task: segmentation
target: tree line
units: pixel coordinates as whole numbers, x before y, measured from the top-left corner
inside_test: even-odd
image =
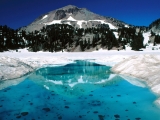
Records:
[[[27,32],[22,30],[22,31],[15,30],[10,28],[5,25],[6,26],[0,26],[0,50],[1,52],[6,51],[10,49],[13,50],[23,48],[27,48],[31,51],[35,52],[40,51],[47,51],[51,52],[58,51],[68,50],[71,48],[75,48],[79,46],[80,46],[82,52],[83,51],[100,46],[109,50],[113,48],[113,47],[117,47],[124,46],[128,44],[132,47],[133,50],[139,50],[139,49],[144,47],[143,44],[143,39],[144,39],[141,31],[137,33],[135,28],[127,28],[123,27],[118,29],[119,30],[113,30],[108,27],[110,26],[106,24],[102,24],[95,28],[86,28],[88,29],[80,28],[75,28],[69,25],[65,24],[54,24],[42,28],[40,31]],[[86,34],[93,35],[92,40],[90,39],[83,39]],[[114,32],[118,32],[119,36],[120,37],[116,38]]]

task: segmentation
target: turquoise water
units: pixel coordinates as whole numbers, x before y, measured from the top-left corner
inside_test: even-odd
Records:
[[[38,70],[18,85],[9,87],[4,89],[0,91],[0,120],[18,120],[16,119],[25,120],[160,120],[160,110],[152,103],[156,100],[156,96],[149,91],[149,89],[135,86],[129,83],[119,76],[111,72],[109,67],[85,61],[77,61],[74,63],[63,66],[55,67],[49,67],[43,68]]]

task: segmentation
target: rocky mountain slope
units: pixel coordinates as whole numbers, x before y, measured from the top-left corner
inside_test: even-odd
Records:
[[[153,31],[154,33],[159,34],[160,34],[160,18],[156,20],[149,25],[149,29]]]
[[[101,24],[108,24],[111,29],[116,29],[120,26],[127,26],[129,25],[123,22],[110,17],[105,17],[94,13],[90,11],[85,8],[79,8],[75,6],[71,5],[69,5],[62,8],[55,10],[54,10],[39,17],[29,25],[26,27],[21,28],[21,30],[29,31],[29,32],[37,30],[39,30],[43,27],[49,25],[56,24],[67,24],[71,25],[76,28],[88,28],[95,27]]]

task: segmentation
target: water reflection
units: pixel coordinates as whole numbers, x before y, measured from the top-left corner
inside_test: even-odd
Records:
[[[75,63],[71,64],[61,67],[49,67],[40,69],[20,83],[15,86],[7,87],[6,89],[0,90],[0,119],[5,120],[13,120],[17,119],[26,120],[39,120],[37,119],[46,120],[110,120],[160,120],[160,110],[152,103],[157,97],[146,88],[138,87],[128,83],[127,81],[115,74],[110,72],[110,67],[99,65],[94,63],[90,63],[85,61],[76,61]]]
[[[110,71],[110,67],[101,65],[95,63],[84,61],[75,61],[75,63],[69,64],[64,66],[54,67],[50,67],[42,68],[38,70],[33,74],[29,77],[29,79],[44,87],[48,90],[53,90],[58,92],[58,94],[69,95],[73,96],[79,94],[86,94],[91,90],[97,89],[99,87],[105,86],[105,85],[113,83],[117,80],[118,80],[117,76]],[[87,88],[90,87],[90,89]],[[112,78],[112,81],[109,80],[111,80]]]

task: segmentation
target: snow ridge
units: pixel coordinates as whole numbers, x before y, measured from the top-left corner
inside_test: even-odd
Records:
[[[81,29],[82,27],[83,22],[84,23],[87,24],[89,22],[96,21],[101,23],[102,24],[108,24],[110,29],[117,29],[117,27],[116,27],[110,23],[109,23],[104,20],[87,20],[89,21],[81,20],[77,20],[72,17],[72,16],[68,16],[70,17],[66,20],[68,21],[67,24],[71,25],[70,21],[71,22],[73,21],[77,22],[77,23]],[[62,21],[66,21],[64,20],[54,20],[51,22],[43,23],[46,25],[58,24],[62,24]]]
[[[40,20],[42,20],[48,17],[48,15],[47,15],[43,16],[44,17]]]

